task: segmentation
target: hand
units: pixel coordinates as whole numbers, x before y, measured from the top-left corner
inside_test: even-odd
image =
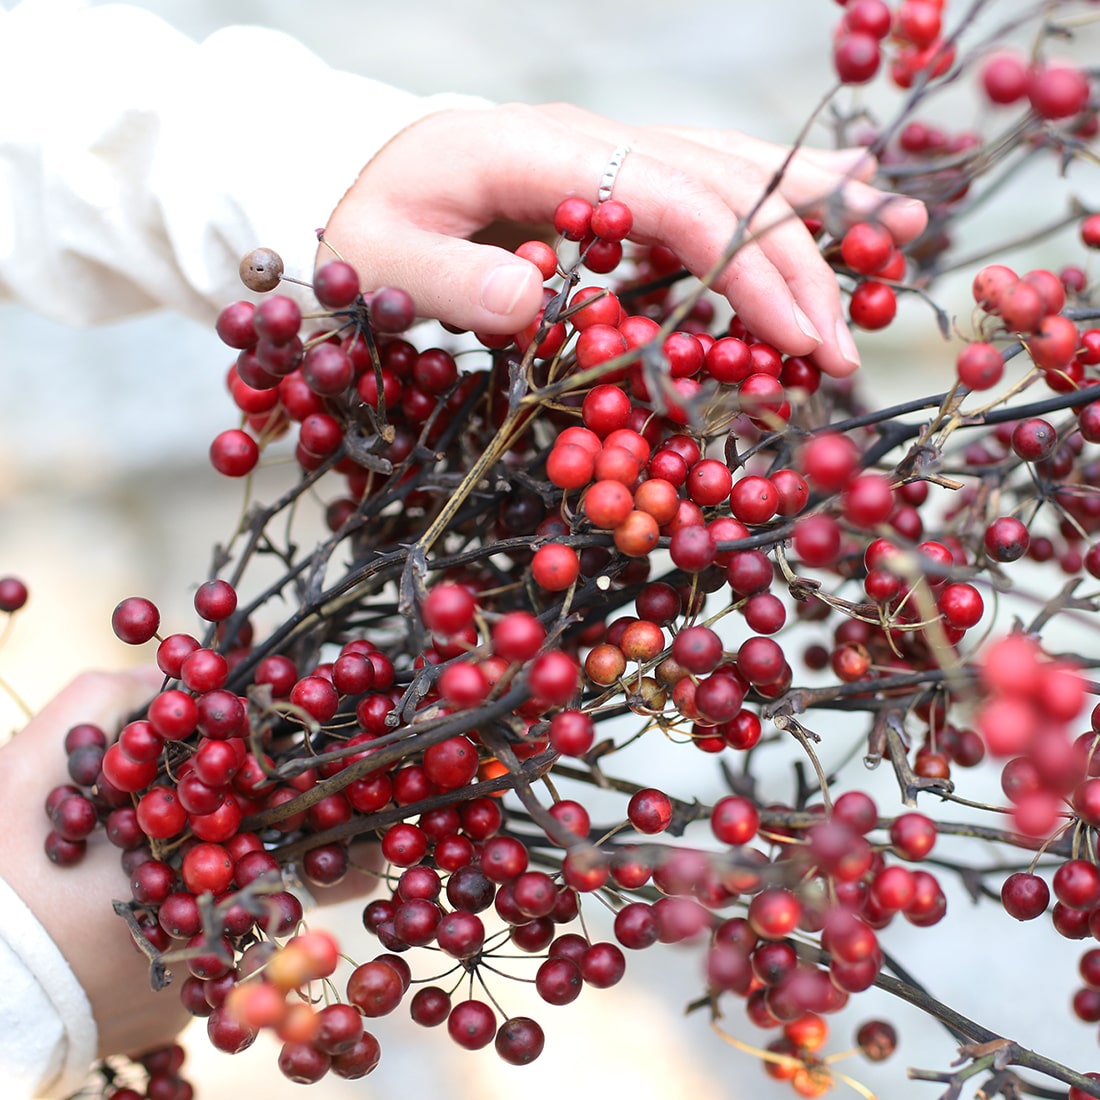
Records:
[[[712,269],[789,151],[737,132],[669,127],[630,127],[566,104],[541,106],[507,105],[480,111],[451,111],[429,116],[400,133],[369,164],[335,210],[326,229],[326,239],[359,270],[365,286],[396,285],[411,293],[419,312],[463,328],[489,333],[515,333],[534,318],[542,303],[542,280],[535,267],[501,248],[469,239],[499,220],[531,226],[547,225],[559,200],[573,192],[593,201],[611,150],[625,142],[633,147],[616,177],[614,195],[633,211],[635,241],[667,245],[699,277]],[[739,250],[714,283],[752,331],[787,354],[810,355],[823,371],[839,377],[859,366],[835,277],[798,215],[825,216],[831,226],[877,217],[901,245],[920,234],[928,218],[922,203],[869,186],[876,162],[862,150],[823,152],[806,149],[795,155],[778,188],[760,207],[750,224],[754,239]],[[320,261],[332,255],[322,247]]]
[[[49,826],[43,806],[51,788],[68,782],[63,741],[68,730],[80,721],[98,724],[110,735],[160,688],[164,677],[153,667],[117,673],[84,673],[72,682],[0,750],[0,798],[5,826],[5,841],[0,847],[0,874],[28,905],[69,963],[90,1002],[98,1028],[99,1056],[137,1053],[168,1042],[191,1018],[178,1001],[178,986],[187,973],[178,973],[169,989],[152,992],[148,960],[135,949],[124,921],[113,912],[112,901],[130,897],[130,887],[120,864],[120,852],[99,832],[90,838],[84,858],[73,867],[51,867],[42,847]],[[338,886],[311,889],[319,904],[335,903],[368,894],[377,884],[381,860],[378,844],[362,842],[352,846],[353,869]]]
[[[84,859],[72,867],[56,868],[48,863],[42,844],[49,826],[43,806],[51,788],[69,781],[62,742],[68,729],[79,722],[94,722],[112,734],[124,719],[158,690],[163,678],[153,668],[121,673],[85,673],[74,680],[0,751],[0,798],[5,826],[5,842],[0,847],[0,873],[31,909],[69,963],[89,999],[97,1025],[100,1055],[138,1052],[169,1041],[189,1019],[174,991],[151,992],[148,961],[135,949],[125,923],[113,912],[112,900],[129,898],[129,885],[120,865],[120,852],[101,835],[91,837]]]

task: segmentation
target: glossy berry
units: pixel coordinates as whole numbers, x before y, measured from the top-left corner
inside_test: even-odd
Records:
[[[247,433],[238,429],[229,429],[218,434],[210,445],[209,455],[211,463],[218,472],[230,477],[242,477],[254,470],[259,458],[259,446]]]
[[[335,309],[344,308],[352,304],[358,295],[360,287],[358,273],[348,264],[339,260],[331,260],[319,267],[315,273],[313,286],[314,292],[319,302],[326,307]]]
[[[1022,460],[1029,462],[1037,462],[1047,458],[1053,453],[1057,440],[1056,429],[1047,421],[1038,417],[1022,420],[1014,426],[1011,437],[1011,447]]]
[[[599,203],[593,210],[590,221],[590,230],[604,240],[621,241],[628,237],[633,225],[633,214],[626,204],[617,200],[611,199]]]
[[[959,380],[965,386],[976,391],[986,390],[999,384],[1004,372],[1004,361],[1000,351],[993,345],[981,342],[974,342],[967,345],[960,352],[956,360],[956,368]]]
[[[526,1065],[538,1058],[544,1047],[545,1040],[543,1030],[536,1021],[527,1017],[512,1017],[501,1024],[496,1034],[494,1042],[496,1052],[506,1062],[513,1065]]]
[[[223,580],[215,579],[201,584],[195,593],[194,602],[196,612],[204,619],[211,622],[219,622],[230,617],[237,608],[237,594],[232,585]]]
[[[448,1034],[455,1043],[467,1050],[475,1050],[483,1048],[493,1042],[496,1034],[496,1021],[492,1008],[484,1002],[471,999],[453,1005],[447,1021]]]
[[[754,931],[761,937],[768,940],[779,940],[790,934],[796,928],[801,912],[801,906],[796,896],[788,890],[778,887],[771,887],[754,896],[749,904],[748,919]]]
[[[592,204],[576,195],[561,201],[554,212],[553,223],[555,230],[568,240],[580,241],[591,231],[591,221],[594,211]]]
[[[0,612],[12,613],[23,607],[28,600],[28,589],[25,583],[16,577],[7,576],[0,579]]]
[[[404,993],[404,987],[399,973],[386,962],[372,961],[359,965],[348,978],[346,990],[348,1001],[366,1017],[378,1017],[392,1012],[400,1002]]]
[[[849,227],[841,242],[841,256],[845,263],[856,272],[863,275],[873,275],[885,266],[893,251],[894,242],[888,230],[880,225],[867,222],[861,222]]]
[[[756,834],[759,823],[759,814],[753,802],[746,798],[736,795],[729,795],[718,800],[713,809],[710,817],[712,833],[723,843],[734,845],[747,844]]]
[[[994,520],[986,529],[983,539],[983,544],[990,557],[996,561],[1004,563],[1015,561],[1022,557],[1027,551],[1031,540],[1029,531],[1025,524],[1014,516],[1002,516]]]
[[[1017,920],[1033,920],[1045,912],[1050,900],[1050,891],[1045,881],[1037,875],[1025,872],[1017,872],[1007,877],[1001,888],[1001,901],[1006,911]]]
[[[923,814],[911,812],[902,814],[894,820],[890,827],[890,839],[895,849],[903,858],[911,860],[920,860],[930,852],[936,842],[936,824]]]
[[[371,325],[377,332],[391,334],[405,332],[415,321],[415,311],[413,299],[404,289],[393,287],[380,287],[371,294],[369,304],[369,314]]]
[[[122,641],[132,645],[140,645],[154,637],[159,627],[160,617],[158,608],[149,599],[134,596],[122,600],[113,611],[111,622],[115,635]]]
[[[878,39],[870,34],[857,31],[843,35],[838,39],[833,49],[833,61],[837,75],[842,82],[848,84],[863,84],[871,80],[877,72],[881,63],[881,54]]]
[[[635,792],[628,803],[627,815],[631,825],[641,833],[656,834],[667,828],[671,821],[673,810],[671,801],[665,793],[652,788],[648,788]]]
[[[853,291],[849,305],[849,315],[853,323],[866,330],[876,330],[884,328],[894,319],[897,309],[897,299],[894,290],[885,283],[869,280],[862,283]]]
[[[1059,901],[1070,908],[1081,910],[1090,908],[1100,901],[1100,869],[1094,864],[1083,859],[1073,859],[1064,863],[1055,870],[1052,882],[1054,892]]]

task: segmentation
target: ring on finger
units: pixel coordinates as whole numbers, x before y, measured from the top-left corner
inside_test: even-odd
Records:
[[[614,149],[601,177],[597,195],[598,201],[602,203],[609,200],[612,196],[613,189],[616,178],[624,160],[631,150],[631,145],[623,143]]]

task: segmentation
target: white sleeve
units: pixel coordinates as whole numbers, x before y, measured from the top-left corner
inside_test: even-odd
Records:
[[[64,1097],[78,1090],[96,1056],[98,1036],[89,1001],[64,957],[30,910],[5,881],[0,880],[0,1058],[5,1100],[28,1100],[32,1097]]]
[[[398,132],[427,115],[450,108],[486,106],[484,99],[448,94],[419,97],[378,82],[332,69],[287,34],[256,27],[226,27],[198,45],[147,11],[119,4],[84,9],[72,0],[26,0],[10,11],[0,10],[0,298],[18,299],[41,312],[75,324],[103,321],[167,306],[208,322],[221,306],[246,294],[236,274],[240,257],[254,246],[271,247],[282,253],[288,274],[309,278],[317,245],[315,234],[370,158]]]

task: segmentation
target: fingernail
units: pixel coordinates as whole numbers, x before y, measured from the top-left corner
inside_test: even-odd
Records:
[[[887,198],[886,205],[895,210],[905,211],[916,210],[924,210],[925,204],[920,200],[898,194],[890,194]]]
[[[499,315],[507,315],[511,314],[527,289],[531,276],[531,266],[526,264],[505,264],[494,269],[483,284],[480,297],[480,304],[490,312]]]
[[[796,304],[793,305],[793,315],[796,323],[802,333],[808,337],[814,340],[819,344],[823,343],[823,339],[811,320],[803,310]]]
[[[837,319],[835,330],[837,347],[845,361],[850,364],[853,370],[858,369],[860,362],[859,353],[848,327],[843,319]]]

